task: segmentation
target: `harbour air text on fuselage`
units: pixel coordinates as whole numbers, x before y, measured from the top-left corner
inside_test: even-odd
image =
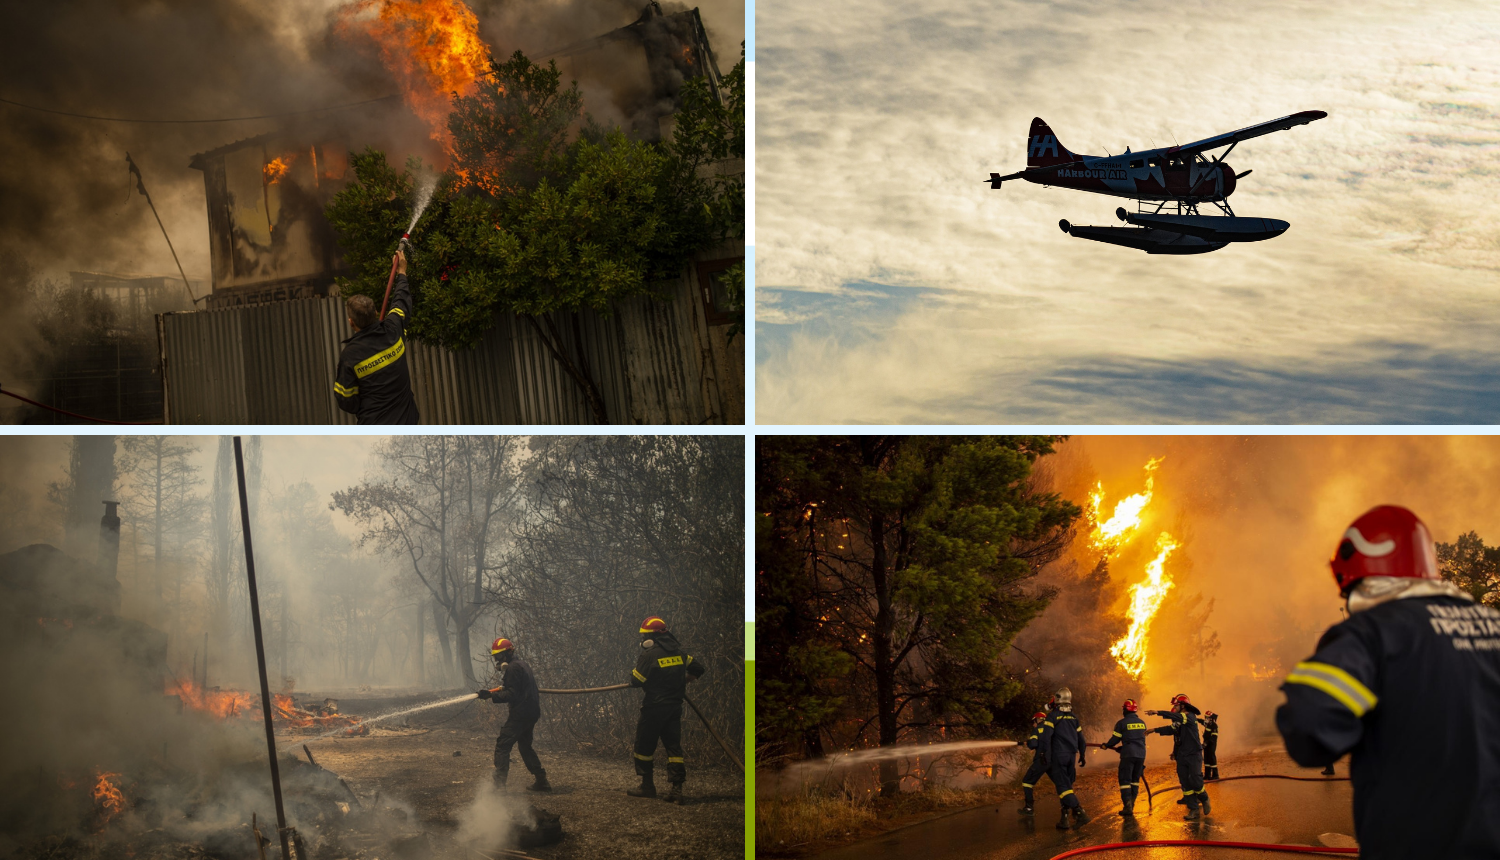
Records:
[[[1078,155],[1068,150],[1041,118],[1034,118],[1028,138],[1027,169],[1006,176],[991,172],[988,182],[997,191],[1006,180],[1021,179],[1034,183],[1139,200],[1136,214],[1117,208],[1117,217],[1132,227],[1095,227],[1071,225],[1066,219],[1059,223],[1062,230],[1072,236],[1134,248],[1153,254],[1196,254],[1217,250],[1232,242],[1260,241],[1280,235],[1290,226],[1286,221],[1236,216],[1227,202],[1239,179],[1249,174],[1249,170],[1236,174],[1224,159],[1240,141],[1307,124],[1327,116],[1324,111],[1306,111],[1185,145],[1105,157]],[[1207,216],[1197,213],[1200,204],[1211,204],[1224,214]],[[1210,160],[1203,153],[1228,146],[1223,154]]]

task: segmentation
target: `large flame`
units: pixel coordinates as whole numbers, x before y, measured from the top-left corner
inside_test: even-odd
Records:
[[[1116,503],[1112,514],[1107,520],[1103,518],[1102,509],[1105,493],[1100,482],[1090,497],[1090,511],[1089,518],[1093,525],[1090,537],[1091,546],[1109,555],[1130,539],[1141,524],[1142,514],[1152,498],[1154,486],[1153,474],[1163,458],[1152,458],[1145,466],[1147,477],[1144,491],[1124,498]]]
[[[1165,574],[1165,563],[1172,552],[1179,546],[1170,534],[1163,532],[1158,539],[1156,556],[1147,566],[1145,580],[1131,587],[1130,592],[1131,599],[1129,613],[1130,623],[1127,633],[1111,647],[1110,652],[1117,660],[1120,666],[1135,679],[1139,680],[1144,672],[1148,648],[1150,627],[1167,593],[1175,585]]]
[[[114,783],[122,774],[110,772],[99,772],[97,781],[92,791],[93,798],[100,811],[102,818],[100,822],[101,829],[125,809],[125,801],[123,793]]]
[[[385,66],[393,74],[408,106],[429,125],[432,137],[451,153],[451,135],[446,125],[453,97],[473,94],[475,79],[489,71],[490,51],[478,34],[478,20],[472,10],[459,0],[355,0],[341,9],[341,27],[363,31],[378,43]]]

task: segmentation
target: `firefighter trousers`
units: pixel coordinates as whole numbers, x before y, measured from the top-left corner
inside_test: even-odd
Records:
[[[1119,788],[1122,798],[1123,808],[1128,811],[1133,811],[1134,804],[1139,791],[1144,769],[1144,759],[1128,758],[1122,757],[1119,764],[1118,772]]]
[[[1023,778],[1022,785],[1026,807],[1030,808],[1034,806],[1034,788],[1041,778],[1047,774],[1047,767],[1045,761],[1035,757]]]
[[[673,785],[680,785],[685,782],[686,776],[683,751],[681,745],[681,704],[671,704],[641,709],[637,727],[634,748],[635,771],[645,780],[651,780],[654,769],[654,754],[659,740],[669,756],[667,768],[669,780]]]
[[[1215,747],[1206,747],[1204,753],[1204,779],[1209,780],[1219,778],[1216,751]]]
[[[1076,762],[1070,755],[1066,761],[1052,761],[1048,773],[1058,792],[1061,804],[1065,808],[1076,808],[1082,806],[1073,791],[1073,785],[1076,775]]]
[[[502,727],[496,742],[494,757],[495,771],[494,778],[497,783],[504,784],[507,778],[510,765],[510,754],[513,747],[518,747],[521,760],[529,772],[538,776],[544,773],[539,759],[532,745],[536,719],[519,719],[511,717]]]
[[[1197,809],[1204,795],[1203,759],[1201,753],[1194,755],[1178,755],[1175,760],[1180,784],[1189,809]]]

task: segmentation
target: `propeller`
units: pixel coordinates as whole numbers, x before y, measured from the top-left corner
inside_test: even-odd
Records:
[[[1236,180],[1240,179],[1248,175],[1254,171],[1250,169],[1248,169],[1234,176]]]

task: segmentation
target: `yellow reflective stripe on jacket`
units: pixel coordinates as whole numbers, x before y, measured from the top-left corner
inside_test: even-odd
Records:
[[[397,342],[392,346],[356,364],[354,368],[357,377],[363,378],[392,364],[404,355],[404,338],[398,338]]]
[[[404,311],[399,308],[391,308],[389,311],[390,314],[395,314],[400,316],[404,321]]]
[[[643,675],[636,669],[632,669],[632,674],[635,678],[643,683],[648,679]]]
[[[683,665],[684,662],[682,656],[678,655],[679,656],[673,656],[661,658],[657,660],[659,667],[665,668],[672,666]]]
[[[1117,731],[1112,733],[1112,736],[1117,738],[1122,737],[1122,734]]]
[[[1053,722],[1049,721],[1044,721],[1044,725],[1048,727],[1055,727]]]
[[[1137,722],[1135,723],[1127,723],[1126,728],[1130,730],[1146,730],[1147,726],[1142,722]]]
[[[1313,687],[1329,695],[1349,709],[1357,717],[1361,717],[1378,703],[1378,698],[1367,688],[1350,674],[1333,665],[1305,660],[1297,664],[1293,671],[1286,677],[1286,683],[1295,683]]]
[[[337,395],[344,397],[352,397],[358,394],[359,390],[358,386],[346,387],[335,381],[334,388]]]

